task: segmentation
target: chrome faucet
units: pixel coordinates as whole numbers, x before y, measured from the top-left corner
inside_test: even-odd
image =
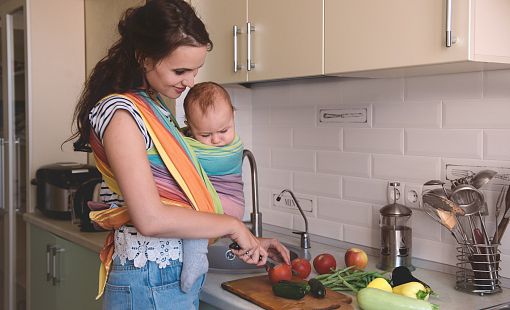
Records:
[[[305,230],[304,232],[300,231],[296,231],[292,233],[297,234],[301,235],[301,243],[300,241],[301,248],[306,249],[310,248],[310,239],[308,229],[308,221],[297,199],[291,190],[287,189],[285,189],[280,192],[281,193],[277,196],[276,201],[280,201],[282,196],[285,192],[288,192],[293,200],[304,220],[305,226]]]
[[[243,152],[243,162],[245,157],[247,157],[250,165],[251,178],[252,196],[252,213],[250,214],[251,230],[253,234],[257,237],[262,237],[262,215],[259,210],[258,197],[258,187],[257,168],[255,159],[253,154],[250,150],[244,149]]]

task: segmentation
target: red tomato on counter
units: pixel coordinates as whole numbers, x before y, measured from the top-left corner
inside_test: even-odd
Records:
[[[331,269],[335,269],[336,267],[336,262],[335,257],[330,254],[324,253],[319,255],[314,258],[313,263],[314,267],[317,272],[317,273],[322,274],[330,273]]]
[[[274,267],[269,269],[268,272],[269,277],[270,281],[274,284],[277,283],[282,280],[291,280],[292,277],[291,266],[286,264],[279,264]]]
[[[293,260],[292,260],[291,264],[292,268],[296,273],[296,274],[299,278],[304,279],[308,277],[311,272],[311,265],[308,260],[307,260],[303,258],[297,258]]]

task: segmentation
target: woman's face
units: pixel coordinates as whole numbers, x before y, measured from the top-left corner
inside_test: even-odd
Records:
[[[160,62],[156,63],[151,59],[147,59],[143,62],[146,73],[146,79],[150,87],[161,94],[172,99],[176,99],[185,91],[187,87],[192,87],[194,84],[194,80],[199,68],[203,66],[207,52],[206,46],[200,47],[184,46],[180,46],[169,55],[162,59]]]

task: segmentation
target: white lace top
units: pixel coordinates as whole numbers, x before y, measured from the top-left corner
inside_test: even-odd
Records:
[[[157,238],[151,237],[146,237],[138,233],[134,227],[122,226],[121,228],[115,231],[115,250],[112,259],[119,258],[122,265],[128,260],[134,260],[134,267],[143,267],[147,261],[155,261],[161,269],[169,265],[170,260],[178,260],[182,261],[182,240],[178,239]]]
[[[182,240],[165,238],[149,237],[144,236],[137,232],[135,227],[125,225],[115,231],[115,246],[113,259],[118,257],[123,265],[128,260],[134,260],[134,267],[144,267],[147,261],[155,261],[161,269],[169,265],[168,261],[178,259],[182,262]],[[90,113],[89,117],[92,127],[102,142],[105,130],[114,113],[120,109],[130,112],[134,118],[146,142],[146,148],[147,150],[153,147],[153,143],[137,110],[131,101],[121,98],[112,97],[95,106]],[[104,181],[101,187],[100,196],[102,201],[111,204],[111,207],[117,207],[123,205],[124,201],[122,197],[117,195],[111,191]]]

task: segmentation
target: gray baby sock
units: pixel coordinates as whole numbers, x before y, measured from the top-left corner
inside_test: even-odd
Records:
[[[208,271],[208,261],[207,257],[208,247],[208,239],[183,239],[183,265],[181,273],[181,290],[186,293],[190,291],[193,285],[200,276]]]

